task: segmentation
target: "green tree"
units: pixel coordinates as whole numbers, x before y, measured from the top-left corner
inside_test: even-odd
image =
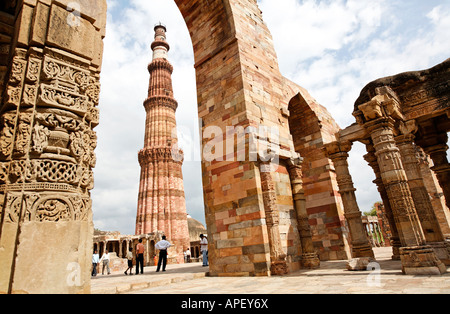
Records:
[[[375,203],[374,203],[370,211],[366,212],[364,212],[364,215],[367,216],[377,216],[377,205],[381,204],[381,202],[377,202]]]

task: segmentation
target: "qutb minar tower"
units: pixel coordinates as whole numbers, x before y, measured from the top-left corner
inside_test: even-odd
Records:
[[[178,104],[173,95],[172,80],[173,67],[168,60],[168,52],[170,47],[166,40],[166,27],[158,24],[155,28],[155,39],[151,46],[153,53],[153,59],[148,68],[150,75],[148,97],[144,102],[146,113],[146,120],[144,148],[139,152],[139,160],[141,171],[136,224],[136,235],[162,231],[174,246],[169,252],[169,257],[177,256],[177,262],[182,262],[184,258],[183,252],[190,246],[182,171],[183,152],[178,149],[176,131],[176,120],[175,115]]]

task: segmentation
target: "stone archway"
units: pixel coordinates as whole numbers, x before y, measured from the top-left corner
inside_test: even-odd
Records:
[[[307,211],[313,235],[314,246],[319,249],[320,260],[327,260],[346,259],[351,258],[348,243],[348,234],[341,197],[338,191],[338,186],[335,173],[331,162],[326,153],[324,144],[332,138],[340,129],[326,109],[320,105],[303,89],[289,101],[289,123],[295,149],[303,158],[303,182],[305,193]]]
[[[3,17],[10,42],[3,44],[0,72],[1,111],[0,190],[2,205],[0,269],[0,292],[59,293],[88,293],[90,289],[90,276],[93,230],[90,191],[94,186],[92,169],[95,165],[96,134],[94,130],[99,121],[99,84],[106,19],[106,1],[79,0],[75,3],[68,0],[39,1],[19,3],[15,13]],[[276,171],[272,171],[273,164],[264,159],[237,159],[237,151],[224,157],[202,162],[205,208],[209,239],[210,274],[214,276],[257,276],[284,273],[300,262],[290,252],[301,253],[300,239],[283,238],[282,230],[289,230],[296,223],[280,215],[278,208],[289,214],[294,207],[287,168],[288,161],[297,158],[289,128],[288,96],[286,90],[290,85],[280,73],[270,33],[264,22],[256,1],[217,0],[203,1],[175,0],[188,26],[194,49],[199,113],[203,130],[211,126],[219,127],[225,135],[227,127],[268,127],[277,129],[276,138],[246,133],[246,139],[255,139],[258,144],[269,146],[277,153],[273,156],[280,162]],[[248,140],[245,149],[250,152]],[[291,231],[293,237],[300,236]]]

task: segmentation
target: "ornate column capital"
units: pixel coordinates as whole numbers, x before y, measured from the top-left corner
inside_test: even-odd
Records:
[[[396,120],[404,121],[404,116],[401,110],[401,103],[399,98],[396,94],[391,88],[387,86],[376,88],[376,96],[371,99],[370,101],[365,103],[358,106],[359,111],[363,114],[364,119],[360,119],[363,117],[357,117],[358,122],[367,122],[379,119],[385,117],[389,117]],[[356,117],[359,113],[354,113]]]
[[[286,162],[291,182],[293,189],[293,193],[294,199],[298,196],[296,195],[300,193],[304,194],[303,187],[303,174],[302,172],[303,158],[299,157],[300,158],[292,158],[287,160]]]
[[[418,125],[416,121],[414,120],[409,120],[407,121],[401,121],[399,124],[398,128],[401,134],[407,136],[413,136],[414,138],[414,134],[418,131]]]
[[[336,141],[324,145],[324,148],[328,157],[334,161],[336,160],[343,159],[347,159],[349,155],[348,154],[350,151],[352,147],[353,143],[349,141]]]
[[[291,158],[286,160],[286,165],[287,163],[288,168],[295,167],[301,167],[303,164],[304,159],[299,155],[295,158]]]

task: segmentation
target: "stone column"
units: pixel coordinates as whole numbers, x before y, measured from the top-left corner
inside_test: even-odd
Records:
[[[404,168],[407,175],[409,188],[410,188],[412,197],[424,234],[427,245],[431,245],[434,249],[438,258],[446,265],[450,264],[449,250],[450,248],[446,242],[443,235],[434,211],[429,195],[422,177],[416,154],[416,151],[414,143],[414,135],[410,134],[396,136],[397,145],[400,151]]]
[[[368,229],[367,227],[367,223],[364,219],[363,221],[363,224],[365,233],[368,239],[370,240],[369,235]]]
[[[146,235],[145,252],[145,260],[144,262],[146,266],[151,266],[152,260],[151,256],[150,255],[150,246],[151,242],[148,235],[147,237]]]
[[[402,117],[399,107],[399,103],[397,99],[393,98],[389,90],[381,89],[376,90],[382,94],[375,97],[367,103],[360,105],[359,108],[364,115],[365,121],[364,125],[373,142],[382,179],[386,189],[394,215],[402,246],[400,250],[400,255],[402,263],[402,269],[405,274],[425,274],[436,275],[446,272],[446,266],[437,258],[433,249],[429,246],[425,246],[425,239],[416,211],[409,187],[407,181],[407,177],[402,163],[400,154],[394,138],[394,127],[395,119],[401,119]]]
[[[119,258],[123,258],[124,257],[123,254],[123,244],[121,239],[120,238],[119,236],[119,252],[118,256]]]
[[[373,170],[375,174],[376,178],[373,182],[377,185],[377,188],[383,202],[385,215],[388,220],[391,231],[390,243],[393,251],[392,260],[400,260],[400,252],[401,242],[399,237],[398,232],[393,213],[389,200],[385,186],[381,177],[381,173],[375,153],[375,150],[372,144],[368,144],[366,147],[368,154],[365,155],[364,158],[368,163]]]
[[[98,253],[100,253],[100,257],[104,254],[107,248],[107,241],[102,241],[102,245],[103,244],[101,252]]]
[[[445,238],[450,238],[450,212],[447,207],[445,203],[445,198],[441,187],[434,172],[430,167],[432,164],[431,158],[426,154],[422,148],[415,144],[416,154],[421,174],[432,203],[433,209],[438,220],[439,225],[442,232]]]
[[[364,231],[364,227],[362,221],[362,214],[357,204],[354,185],[348,168],[348,164],[347,160],[349,156],[348,153],[351,149],[352,143],[348,142],[344,143],[336,142],[325,145],[329,158],[333,161],[335,168],[339,190],[343,201],[345,214],[351,235],[352,245],[352,254],[354,258],[363,257],[370,257],[374,258],[372,247]]]
[[[8,62],[8,74],[4,80],[0,112],[0,205],[2,217],[0,244],[0,293],[40,293],[77,294],[90,292],[93,238],[92,203],[89,192],[94,186],[93,168],[96,164],[95,149],[98,141],[94,129],[99,123],[99,101],[102,42],[105,33],[106,13],[106,0],[85,2],[75,13],[60,1],[13,1],[17,5],[14,30]]]
[[[383,234],[381,225],[379,221],[377,219],[376,227],[377,225],[377,230],[380,241],[380,243],[382,247],[386,246],[385,244],[385,240]]]
[[[372,222],[374,238],[375,238],[375,242],[377,247],[381,247],[381,239],[379,237],[378,224],[374,222]]]
[[[302,163],[302,159],[291,160],[288,160],[288,169],[290,177],[293,195],[294,205],[297,216],[298,231],[299,231],[302,248],[302,254],[301,261],[302,267],[311,269],[320,267],[320,261],[316,252],[315,251],[312,239],[308,214],[306,208],[306,199],[303,187]]]
[[[450,165],[447,158],[447,154],[448,146],[447,147],[448,135],[444,132],[436,132],[432,134],[427,134],[428,136],[417,141],[417,144],[422,147],[426,154],[430,156],[432,160],[434,165],[431,169],[435,172],[440,185],[443,191],[447,207],[450,208]]]
[[[271,265],[271,275],[283,275],[288,273],[288,269],[286,259],[286,255],[282,249],[281,238],[279,228],[279,215],[276,203],[276,195],[275,186],[272,178],[271,169],[271,162],[261,162],[260,167],[261,184],[266,218],[270,249]]]
[[[381,242],[379,238],[379,236],[377,228],[378,227],[376,222],[371,222],[371,223],[373,230],[373,236],[375,241],[375,245],[378,247],[382,246],[381,245]]]

